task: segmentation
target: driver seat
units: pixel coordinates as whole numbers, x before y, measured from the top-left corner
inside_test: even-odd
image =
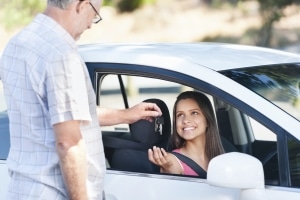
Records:
[[[151,102],[156,104],[162,110],[163,123],[160,128],[159,133],[156,129],[157,124],[155,119],[151,122],[144,120],[140,120],[132,124],[131,125],[131,140],[123,140],[124,144],[120,144],[119,147],[114,150],[112,157],[111,164],[111,168],[114,169],[127,171],[147,173],[159,173],[160,170],[159,167],[150,162],[148,158],[148,149],[154,146],[163,148],[167,150],[168,146],[169,139],[171,135],[171,125],[170,114],[167,105],[162,100],[153,98],[143,101],[146,102]],[[124,143],[129,143],[130,141],[130,145]]]

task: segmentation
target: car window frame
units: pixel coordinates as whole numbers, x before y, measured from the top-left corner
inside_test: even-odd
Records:
[[[290,178],[290,172],[287,159],[288,157],[288,153],[286,145],[286,140],[280,140],[287,137],[287,133],[284,129],[254,108],[248,105],[235,97],[211,84],[190,76],[178,72],[160,68],[155,68],[150,66],[133,64],[111,63],[99,62],[101,63],[87,63],[88,69],[94,88],[96,88],[97,83],[93,77],[95,77],[97,73],[104,74],[122,74],[126,75],[147,77],[152,78],[156,78],[181,84],[204,92],[217,98],[234,107],[243,113],[247,114],[250,117],[258,121],[277,135],[278,155],[278,160],[279,176],[280,186],[291,187]],[[102,75],[99,77],[103,77]]]

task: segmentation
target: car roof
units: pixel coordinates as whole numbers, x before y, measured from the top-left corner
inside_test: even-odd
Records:
[[[283,51],[267,48],[252,46],[221,43],[135,43],[128,44],[124,43],[100,44],[96,44],[80,45],[79,50],[85,62],[98,62],[121,63],[145,65],[157,66],[157,64],[168,60],[179,61],[183,64],[187,62],[201,65],[216,71],[255,66],[276,64],[295,63],[300,62],[300,55]]]

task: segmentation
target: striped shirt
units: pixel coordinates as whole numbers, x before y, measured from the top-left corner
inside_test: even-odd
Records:
[[[87,183],[89,199],[102,199],[103,181],[106,167],[101,132],[96,111],[96,99],[86,66],[78,53],[75,41],[68,32],[52,19],[40,13],[27,27],[10,40],[2,55],[0,62],[0,76],[3,82],[10,123],[10,136],[11,146],[7,162],[11,178],[8,194],[8,199],[49,199],[54,200],[67,199],[67,194],[59,166],[59,159],[56,152],[53,125],[57,123],[72,120],[81,120],[81,133],[86,143],[87,155],[87,166],[88,172]]]

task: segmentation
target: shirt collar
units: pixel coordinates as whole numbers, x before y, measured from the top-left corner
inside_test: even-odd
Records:
[[[76,41],[74,39],[70,34],[70,33],[65,30],[67,29],[65,29],[53,19],[50,17],[44,14],[41,13],[37,15],[34,20],[36,22],[42,24],[52,30],[60,36],[65,39],[68,44],[73,48],[76,49],[77,47]]]

